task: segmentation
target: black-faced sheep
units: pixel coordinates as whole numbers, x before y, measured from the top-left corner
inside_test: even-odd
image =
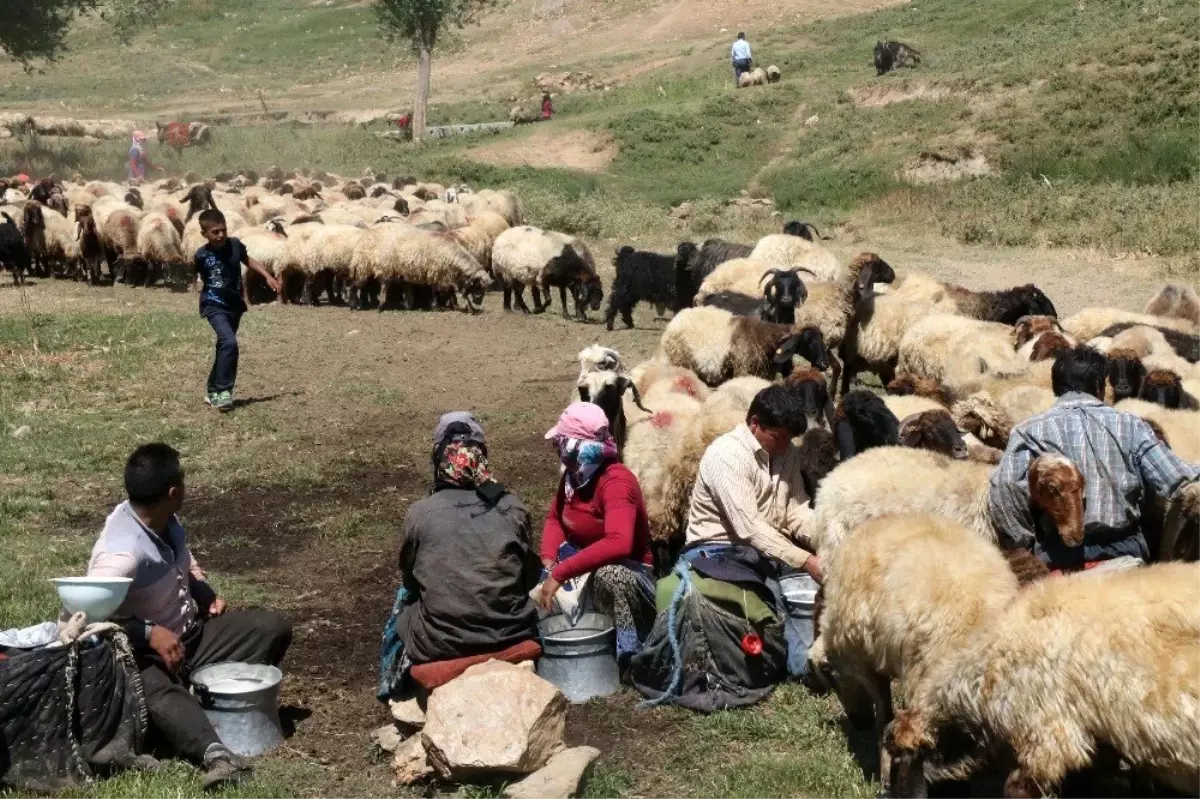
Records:
[[[845,461],[864,451],[876,447],[899,445],[898,427],[899,422],[879,396],[867,390],[856,390],[843,395],[839,401],[833,417],[833,431],[837,442],[840,460]]]
[[[693,371],[710,386],[716,386],[735,377],[754,376],[769,379],[778,373],[786,376],[791,373],[793,356],[798,353],[820,371],[829,367],[828,352],[819,329],[808,327],[798,330],[790,325],[778,325],[736,316],[717,308],[693,308],[681,311],[668,323],[660,342],[660,351],[667,362]]]
[[[1159,333],[1175,354],[1191,363],[1196,363],[1200,358],[1200,336],[1195,334],[1168,327],[1157,325],[1148,325],[1132,322],[1125,322],[1112,325],[1100,331],[1097,337],[1102,338],[1114,338],[1135,328],[1149,328]]]
[[[968,459],[970,453],[966,443],[948,411],[943,409],[931,409],[911,415],[900,420],[898,428],[898,438],[901,446],[932,451],[948,456],[956,460]]]
[[[1111,389],[1113,403],[1129,398],[1138,397],[1147,371],[1141,360],[1135,352],[1123,349],[1112,349],[1107,353],[1108,363],[1107,380]]]
[[[1154,370],[1147,373],[1142,382],[1137,397],[1142,400],[1155,403],[1169,409],[1197,410],[1200,406],[1197,402],[1197,398],[1184,391],[1180,377],[1173,372],[1165,370]]]
[[[675,260],[673,256],[638,250],[625,245],[616,254],[613,261],[616,275],[611,287],[605,321],[608,330],[613,330],[615,319],[619,313],[627,329],[633,327],[632,311],[639,301],[654,304],[660,316],[668,308],[674,311],[680,310],[676,303],[675,278]]]
[[[778,67],[774,65],[771,65],[766,68],[765,73],[767,83],[770,84],[778,83],[781,79],[781,72]]]
[[[927,796],[927,767],[937,761],[949,729],[958,728],[986,747],[992,758],[1015,766],[1004,785],[1007,796],[1039,796],[1056,790],[1070,773],[1091,766],[1102,747],[1111,747],[1110,763],[1121,760],[1188,796],[1200,792],[1200,650],[1200,566],[1166,562],[1132,570],[1100,572],[1039,581],[1025,588],[930,665],[925,678],[909,693],[907,706],[897,714],[885,741],[892,765],[891,788],[893,796]],[[941,770],[957,780],[968,777],[978,763],[970,759]]]

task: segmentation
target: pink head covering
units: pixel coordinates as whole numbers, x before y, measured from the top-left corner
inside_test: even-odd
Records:
[[[568,406],[559,419],[556,425],[545,434],[546,440],[560,437],[594,441],[604,441],[609,435],[609,422],[603,410],[595,404],[586,402],[575,402]]]

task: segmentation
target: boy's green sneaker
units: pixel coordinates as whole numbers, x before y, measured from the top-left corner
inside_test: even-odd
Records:
[[[224,391],[216,393],[214,397],[214,405],[220,412],[227,412],[233,410],[234,403],[231,391]]]
[[[204,397],[204,401],[206,405],[213,406],[217,404],[218,392],[207,392]]]

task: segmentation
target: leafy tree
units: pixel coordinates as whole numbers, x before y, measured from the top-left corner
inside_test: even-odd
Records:
[[[27,69],[31,69],[35,61],[54,61],[66,50],[65,39],[70,27],[78,16],[90,13],[98,13],[113,23],[117,34],[123,41],[130,37],[138,24],[152,17],[172,0],[69,0],[0,0],[0,56],[6,56],[23,64]]]
[[[402,40],[410,42],[418,61],[418,78],[412,115],[412,130],[414,139],[418,140],[425,134],[432,64],[432,53],[440,34],[449,26],[460,28],[472,21],[479,10],[489,4],[492,0],[376,0],[374,7],[377,20],[384,35],[390,41]]]

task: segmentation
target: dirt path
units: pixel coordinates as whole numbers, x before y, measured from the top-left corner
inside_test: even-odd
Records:
[[[552,122],[538,124],[532,132],[519,138],[506,139],[472,148],[465,153],[471,158],[490,164],[505,166],[533,166],[539,168],[564,168],[596,173],[604,171],[617,155],[616,145],[605,136],[587,130],[569,129],[563,130]]]

